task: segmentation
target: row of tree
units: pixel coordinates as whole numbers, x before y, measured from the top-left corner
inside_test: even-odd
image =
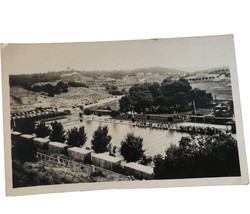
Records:
[[[55,85],[53,85],[49,83],[42,85],[37,85],[31,86],[31,90],[37,92],[45,92],[47,95],[52,97],[57,94],[66,93],[68,92],[68,84],[60,81],[61,82],[59,82]]]
[[[240,169],[239,156],[238,152],[237,141],[230,135],[222,133],[214,135],[199,135],[188,137],[182,137],[178,145],[171,145],[166,151],[164,156],[160,155],[157,155],[153,157],[148,157],[144,154],[143,145],[143,139],[139,136],[135,136],[134,133],[128,133],[121,142],[121,154],[127,162],[139,162],[145,165],[150,164],[154,164],[154,173],[156,179],[168,179],[189,178],[212,177],[238,176],[241,174]],[[67,143],[70,147],[81,147],[87,142],[87,135],[84,126],[78,128],[74,127],[66,132],[61,123],[55,121],[51,123],[51,129],[42,122],[38,124],[35,130],[36,137],[44,137],[49,136],[50,141],[55,141],[63,143]],[[109,135],[107,126],[100,126],[93,132],[91,143],[91,148],[97,153],[101,153],[110,151],[110,144],[112,137]]]
[[[204,90],[196,89],[198,88],[192,89],[190,84],[186,79],[182,78],[178,80],[172,80],[167,78],[160,84],[156,82],[152,83],[134,84],[129,90],[129,94],[123,97],[120,101],[120,112],[127,112],[133,110],[139,113],[141,112],[154,113],[167,113],[175,111],[184,111],[189,109],[191,103],[195,100],[196,107],[200,108],[209,107],[213,98],[211,93],[208,93]]]
[[[82,147],[86,143],[87,139],[87,134],[83,125],[79,128],[74,127],[66,132],[63,126],[60,122],[55,121],[51,123],[51,128],[44,123],[45,122],[40,122],[35,129],[35,133],[37,137],[45,137],[49,136],[50,141],[55,141],[63,143],[67,143],[71,147]],[[143,140],[140,136],[135,136],[134,133],[128,133],[124,140],[121,143],[121,153],[126,161],[131,162],[135,162],[139,160],[143,157],[144,151],[142,148],[143,146]],[[112,139],[108,132],[108,126],[99,126],[93,134],[91,142],[91,148],[97,153],[101,153],[109,151],[111,139]]]
[[[10,75],[9,78],[9,83],[10,87],[17,86],[23,87],[24,88],[28,90],[32,90],[32,85],[42,82],[50,82],[55,81],[60,79],[60,73],[56,72],[50,72],[46,73],[38,73],[30,74],[14,75]]]

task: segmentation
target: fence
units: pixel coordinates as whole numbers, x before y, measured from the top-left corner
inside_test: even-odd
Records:
[[[95,171],[96,166],[92,166],[84,164],[85,165],[69,160],[68,160],[58,156],[56,157],[55,157],[41,153],[42,152],[37,152],[36,156],[37,158],[38,159],[51,162],[54,163],[60,164],[65,166],[70,167],[75,170],[78,171],[84,171],[89,174],[90,174]]]
[[[124,167],[121,163],[122,159],[118,157],[112,157],[105,154],[96,154],[92,151],[87,150],[83,152],[82,149],[74,148],[68,148],[67,145],[61,143],[51,142],[47,139],[37,138],[33,135],[23,135],[20,133],[11,132],[11,137],[14,147],[17,146],[19,148],[12,150],[17,152],[12,157],[19,159],[22,158],[26,161],[31,160],[26,158],[30,156],[32,160],[36,157],[36,158],[41,160],[48,161],[66,166],[72,168],[72,170],[84,172],[90,175],[96,170],[104,172],[111,173],[116,176],[124,176],[124,178],[128,178],[129,175],[132,175],[136,173],[126,173]],[[79,159],[76,154],[71,152],[71,150],[74,151],[82,152],[81,155],[85,157],[83,159],[91,160],[94,165],[90,165],[85,162],[87,161],[81,160],[82,164],[79,162],[61,157],[61,155],[68,155],[72,159]],[[38,144],[37,146],[39,140],[39,143],[49,145],[44,147],[40,146],[37,152]],[[21,143],[24,139],[32,143],[29,144],[26,143],[22,144]],[[30,144],[30,148],[28,150],[25,146]],[[146,179],[148,178],[141,175],[142,179]],[[50,149],[53,147],[56,149]],[[49,154],[44,154],[43,152],[47,153]]]
[[[96,171],[96,170],[104,172],[108,172],[118,176],[121,177],[121,176],[128,179],[128,176],[106,169],[97,166],[85,164],[81,164],[77,162],[73,161],[60,157],[59,156],[55,157],[39,152],[37,152],[36,155],[37,159],[38,159],[51,162],[54,163],[63,165],[69,167],[71,167],[72,170],[84,172],[88,174],[90,174]]]

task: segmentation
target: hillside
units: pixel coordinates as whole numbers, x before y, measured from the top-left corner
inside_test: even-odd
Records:
[[[217,99],[230,100],[232,99],[232,93],[231,80],[230,71],[227,67],[223,67],[221,68],[213,68],[205,70],[197,71],[196,71],[185,76],[185,77],[190,83],[193,88],[197,88],[205,90],[210,93],[212,93],[213,97]]]

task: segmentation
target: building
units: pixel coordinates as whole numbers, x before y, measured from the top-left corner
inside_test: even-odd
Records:
[[[60,76],[61,81],[66,82],[73,82],[71,81],[75,82],[78,82],[82,80],[82,76],[78,73],[74,72],[75,73],[64,74]]]

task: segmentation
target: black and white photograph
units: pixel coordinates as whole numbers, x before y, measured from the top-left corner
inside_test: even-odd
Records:
[[[248,179],[236,66],[233,35],[120,41],[59,43],[1,44],[3,86],[5,166],[7,195],[21,195],[54,192],[119,188],[162,187],[237,184],[248,184]]]

